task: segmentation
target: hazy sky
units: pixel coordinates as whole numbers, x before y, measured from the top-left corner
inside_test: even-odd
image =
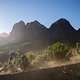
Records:
[[[63,18],[61,17],[65,18],[70,21],[70,23],[75,27],[73,28],[78,29],[80,26],[80,0],[0,0],[0,32],[10,32],[12,28],[15,23],[21,21],[19,20],[23,20],[25,23],[30,22],[36,20],[37,20],[41,23],[45,25],[46,27],[50,27],[51,24],[60,18]]]

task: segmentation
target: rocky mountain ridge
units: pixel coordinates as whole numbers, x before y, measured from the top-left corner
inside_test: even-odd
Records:
[[[80,42],[80,37],[79,39],[80,33],[80,28],[79,30],[75,30],[68,20],[67,20],[63,18],[62,18],[58,20],[51,25],[49,29],[47,28],[36,20],[32,22],[26,24],[22,21],[19,22],[15,24],[14,25],[11,32],[10,33],[8,37],[8,43],[11,44],[17,44],[28,43],[32,43],[33,44],[29,44],[32,45],[34,48],[34,46],[36,47],[40,47],[47,46],[54,43],[58,41],[67,43],[71,43],[73,44],[79,42]]]

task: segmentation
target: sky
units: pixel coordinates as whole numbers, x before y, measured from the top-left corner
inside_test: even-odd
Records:
[[[25,24],[28,22],[32,22],[31,21],[37,20],[42,24],[46,26],[48,29],[51,25],[51,24],[61,18],[65,18],[65,19],[69,20],[73,27],[76,29],[80,28],[80,0],[0,0],[0,33],[4,32],[8,32],[9,33],[12,29],[13,25],[21,20],[22,20],[26,23]]]

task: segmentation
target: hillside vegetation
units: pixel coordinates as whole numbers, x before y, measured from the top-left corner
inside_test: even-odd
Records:
[[[14,55],[11,61],[9,61],[10,56],[8,56],[8,60],[0,63],[1,71],[0,69],[1,74],[4,73],[2,74],[11,73],[26,71],[37,69],[42,68],[44,68],[58,66],[64,65],[68,64],[77,63],[80,61],[80,57],[79,52],[80,48],[79,50],[79,45],[74,46],[76,47],[72,47],[68,44],[59,42],[55,42],[57,43],[50,45],[52,46],[48,46],[45,50],[37,51],[29,51],[22,53],[21,54],[19,50],[21,49],[17,49],[14,51],[18,53],[19,54],[14,57]],[[24,59],[25,56],[27,58],[25,59]],[[23,59],[22,56],[23,56],[24,56]],[[5,53],[0,53],[3,54]]]

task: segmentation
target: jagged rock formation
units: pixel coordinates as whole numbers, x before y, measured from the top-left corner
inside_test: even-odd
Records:
[[[14,25],[9,37],[10,43],[15,43],[13,44],[20,43],[30,43],[30,45],[36,48],[36,47],[39,48],[37,47],[42,47],[48,45],[49,37],[48,39],[49,34],[48,36],[48,30],[45,26],[41,24],[37,21],[35,19],[35,21],[28,23],[25,25],[26,24],[22,21],[21,21],[18,23],[17,23]]]
[[[38,48],[38,47],[42,48],[46,46],[47,47],[49,45],[58,41],[67,43],[71,43],[73,44],[79,42],[80,42],[80,37],[79,39],[80,33],[80,28],[79,30],[75,30],[72,26],[69,21],[63,18],[60,19],[52,24],[49,29],[45,27],[45,26],[41,24],[37,21],[36,20],[32,22],[26,24],[22,21],[19,22],[14,25],[11,32],[10,33],[8,39],[9,42],[8,43],[12,45],[13,44],[21,44],[26,43],[28,47],[34,48]]]
[[[21,41],[21,39],[25,34],[26,26],[25,28],[25,23],[23,21],[19,21],[21,22],[14,24],[12,31],[11,30],[9,38],[11,42],[13,42],[18,43],[16,42]]]

